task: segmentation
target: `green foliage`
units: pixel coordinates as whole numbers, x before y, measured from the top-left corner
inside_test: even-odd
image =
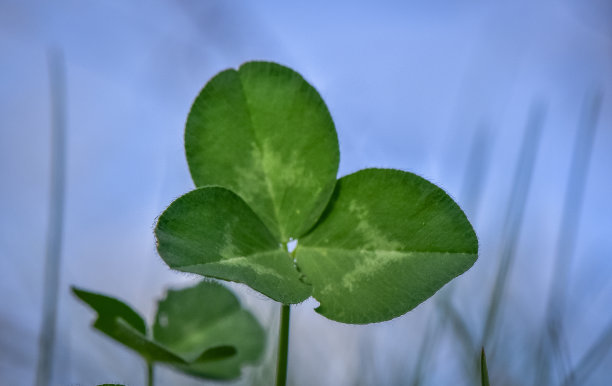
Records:
[[[279,247],[279,242],[243,200],[231,191],[220,187],[208,187],[194,190],[173,202],[160,218],[156,230],[159,252],[169,266],[175,269],[223,279],[246,283],[256,290],[278,301],[285,303],[299,303],[310,296],[311,288],[299,280],[299,275],[287,253]]]
[[[477,257],[477,238],[463,212],[440,188],[413,174],[393,169],[367,169],[336,180],[339,153],[336,133],[328,111],[318,93],[298,73],[274,63],[250,62],[235,70],[222,71],[206,85],[194,103],[187,121],[185,136],[187,160],[197,189],[177,199],[160,217],[156,229],[159,253],[169,266],[179,270],[246,284],[275,300],[287,304],[301,302],[311,295],[320,302],[319,313],[331,319],[347,323],[367,323],[385,321],[404,314],[431,296],[446,283],[472,266]],[[293,255],[285,249],[291,238],[299,241]]]
[[[262,326],[250,312],[243,308],[234,294],[220,284],[203,281],[194,287],[185,289],[168,291],[166,298],[159,302],[153,330],[154,339],[170,349],[179,353],[190,361],[189,367],[179,363],[178,367],[191,374],[204,377],[225,379],[239,376],[241,366],[248,363],[255,363],[263,352],[265,336]],[[217,360],[227,346],[235,347],[237,351],[233,356]],[[200,354],[203,346],[214,348]]]
[[[484,348],[482,348],[481,353],[481,385],[484,386],[490,386],[486,358]]]
[[[241,307],[237,299],[229,290],[217,283],[204,281],[191,288],[168,291],[167,297],[159,302],[154,326],[151,332],[143,318],[125,303],[111,297],[72,287],[73,293],[97,312],[98,316],[93,325],[97,329],[118,342],[134,350],[148,363],[161,362],[170,365],[179,370],[202,378],[227,379],[239,377],[241,366],[257,361],[263,350],[264,342],[264,333],[262,327],[252,315]]]
[[[296,255],[300,268],[314,288],[314,297],[322,304],[316,311],[331,319],[348,323],[369,323],[400,316],[431,296],[447,282],[470,267],[476,258],[476,239],[466,218],[449,196],[436,186],[413,174],[389,169],[366,169],[341,178],[338,182],[332,203],[313,231],[301,240],[296,250]]]
[[[185,148],[190,171],[196,186],[218,185],[228,188],[240,196],[253,210],[278,241],[285,242],[303,235],[316,221],[325,207],[334,187],[339,161],[338,141],[331,117],[318,93],[301,76],[289,69],[272,63],[253,62],[245,64],[237,71],[231,69],[220,73],[209,82],[194,103],[187,120],[185,135]]]

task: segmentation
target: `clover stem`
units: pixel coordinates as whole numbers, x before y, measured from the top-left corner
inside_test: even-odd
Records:
[[[147,361],[147,385],[149,386],[153,386],[154,384],[154,372],[153,363],[149,361]]]
[[[281,307],[280,324],[279,339],[278,354],[277,367],[276,386],[285,386],[287,377],[288,352],[289,340],[290,305],[284,303]]]

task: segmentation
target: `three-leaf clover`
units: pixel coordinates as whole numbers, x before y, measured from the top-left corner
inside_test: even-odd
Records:
[[[368,323],[384,321],[404,314],[431,296],[445,284],[471,267],[476,262],[478,246],[476,235],[462,210],[443,190],[415,174],[393,169],[365,169],[336,180],[339,160],[338,139],[331,116],[317,91],[293,70],[274,63],[250,61],[236,70],[224,70],[208,82],[194,102],[186,123],[185,148],[191,175],[197,188],[174,201],[160,217],[155,231],[159,254],[172,269],[243,283],[283,304],[294,304],[313,296],[320,304],[316,311],[333,320],[348,323]],[[297,239],[297,247],[290,253],[286,244]]]
[[[136,351],[148,364],[165,363],[180,371],[199,377],[213,379],[230,379],[240,376],[242,365],[257,362],[263,351],[265,334],[260,324],[250,312],[242,308],[238,300],[232,292],[218,283],[203,281],[193,287],[177,290],[169,290],[165,298],[159,301],[154,326],[149,328],[142,317],[128,305],[112,297],[72,287],[73,293],[96,311],[98,315],[93,325],[97,329],[118,342]]]

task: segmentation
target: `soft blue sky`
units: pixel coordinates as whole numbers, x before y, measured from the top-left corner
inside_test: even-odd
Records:
[[[597,88],[604,91],[604,100],[593,151],[576,253],[575,302],[584,305],[579,317],[570,318],[570,328],[583,331],[572,342],[578,356],[605,322],[612,318],[606,306],[611,299],[612,215],[610,166],[612,162],[612,71],[612,5],[606,0],[482,1],[381,1],[374,3],[337,2],[143,1],[0,1],[0,246],[0,365],[0,384],[31,384],[34,371],[42,296],[42,272],[49,185],[50,107],[46,52],[50,46],[61,49],[66,57],[68,97],[67,190],[58,351],[56,370],[58,384],[116,381],[140,384],[144,372],[133,370],[141,365],[135,356],[88,329],[92,314],[68,295],[67,285],[76,284],[122,297],[150,317],[154,301],[168,285],[184,283],[189,278],[169,271],[155,253],[152,229],[156,216],[175,198],[192,188],[182,148],[182,130],[191,102],[205,82],[217,72],[252,59],[273,60],[295,68],[321,92],[337,125],[341,150],[340,176],[367,166],[392,167],[416,172],[442,186],[463,205],[460,195],[470,145],[478,128],[486,128],[489,158],[483,194],[478,207],[465,207],[481,239],[481,257],[474,269],[457,281],[467,312],[477,319],[484,298],[480,285],[490,284],[516,159],[529,107],[537,100],[549,106],[522,235],[509,303],[522,311],[521,322],[534,323],[544,302],[573,141],[584,97]],[[359,370],[359,342],[374,340],[376,363],[384,369],[387,356],[414,358],[428,303],[397,321],[359,328],[335,324],[313,313],[309,302],[294,312],[291,369],[301,385],[306,376],[320,384],[344,384]],[[251,291],[236,286],[263,319],[271,316],[275,306]],[[339,364],[327,366],[332,357]],[[438,382],[448,375],[440,371]]]

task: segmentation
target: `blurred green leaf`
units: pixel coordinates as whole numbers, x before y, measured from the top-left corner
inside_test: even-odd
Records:
[[[247,311],[241,307],[237,299],[229,290],[217,283],[202,282],[193,287],[179,290],[170,290],[166,299],[160,302],[152,337],[148,333],[144,319],[124,303],[114,298],[72,287],[74,294],[97,311],[98,316],[93,326],[115,340],[136,351],[149,363],[162,362],[172,366],[181,371],[204,378],[225,379],[233,378],[240,375],[240,367],[245,364],[255,362],[261,354],[264,344],[264,333],[258,321]]]
[[[339,160],[338,142],[333,122],[325,104],[316,90],[294,71],[278,64],[265,62],[250,62],[242,65],[238,70],[230,69],[220,73],[208,82],[195,101],[187,119],[185,134],[185,148],[190,171],[196,186],[218,185],[230,189],[243,198],[279,241],[286,242],[303,234],[314,224],[324,209],[334,188]]]
[[[185,371],[202,377],[226,379],[239,376],[241,367],[246,364],[256,362],[264,352],[265,332],[253,315],[242,307],[233,293],[218,283],[204,281],[193,287],[181,290],[169,290],[165,299],[158,302],[158,309],[153,330],[154,339],[190,361],[189,366],[178,366]],[[228,346],[236,348],[237,352],[234,356],[211,354],[224,354]],[[217,347],[214,352],[210,350],[201,355],[201,347]]]
[[[207,187],[197,189],[175,200],[160,217],[155,231],[158,242],[158,252],[171,268],[217,278],[244,283],[275,300],[286,304],[299,303],[310,296],[311,288],[300,281],[291,256],[281,248],[279,243],[257,216],[240,197],[228,190],[220,187]]]
[[[481,382],[482,386],[490,386],[490,385],[487,366],[485,352],[483,347],[481,351]]]
[[[477,238],[463,212],[444,191],[422,178],[410,173],[388,169],[366,169],[342,178],[338,182],[331,203],[313,230],[299,241],[296,251],[297,264],[313,287],[314,296],[321,304],[316,311],[331,319],[347,323],[368,323],[388,320],[406,313],[431,296],[445,284],[471,267],[477,258]]]
[[[93,325],[97,329],[113,339],[137,352],[147,361],[155,362],[182,363],[187,363],[184,359],[151,340],[147,336],[147,328],[143,318],[139,315],[126,304],[114,298],[72,287],[73,293],[90,306],[97,312],[98,316]]]
[[[71,286],[73,293],[80,299],[92,307],[98,314],[100,318],[107,318],[112,319],[119,318],[123,319],[126,323],[141,334],[146,336],[147,332],[147,327],[143,318],[129,306],[122,302],[114,298],[100,294],[88,291]]]

